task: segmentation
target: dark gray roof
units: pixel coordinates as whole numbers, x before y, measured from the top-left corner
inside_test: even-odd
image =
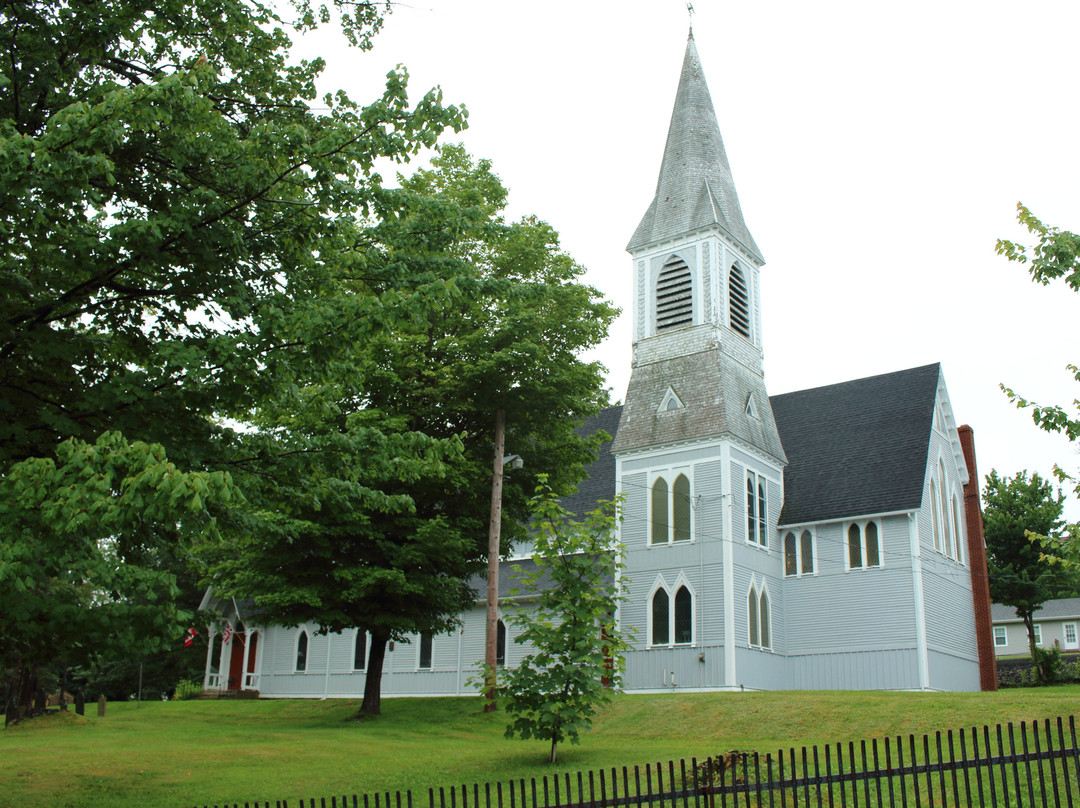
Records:
[[[710,227],[717,227],[737,242],[762,265],[764,260],[744,221],[710,95],[692,34],[688,40],[655,196],[626,248],[631,251],[646,245]]]
[[[611,452],[611,439],[601,446],[597,458],[587,469],[587,476],[580,484],[575,494],[563,498],[561,503],[565,509],[577,515],[582,515],[596,509],[598,501],[611,500],[615,497],[615,459]],[[590,435],[603,430],[613,439],[618,429],[623,407],[616,405],[604,409],[596,416],[589,419],[577,430],[579,434]]]
[[[1042,607],[1034,612],[1033,618],[1036,622],[1048,620],[1069,619],[1080,619],[1080,598],[1050,599]],[[991,619],[992,623],[1022,622],[1016,614],[1015,608],[1004,604],[994,603],[991,607]]]
[[[784,477],[785,498],[780,524],[799,524],[870,514],[912,510],[921,506],[935,399],[940,375],[940,364],[932,365],[770,397],[772,408],[788,462]]]

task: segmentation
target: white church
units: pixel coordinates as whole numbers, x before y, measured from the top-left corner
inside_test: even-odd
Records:
[[[622,684],[627,692],[783,689],[979,690],[996,688],[978,482],[971,429],[957,424],[940,366],[930,365],[769,398],[764,381],[759,277],[764,261],[744,219],[692,33],[687,45],[655,196],[629,241],[634,294],[633,366],[624,405],[607,409],[585,428],[612,434],[568,508],[580,513],[620,493],[626,499],[618,537],[625,549],[630,594],[617,619],[635,630]],[[261,697],[362,697],[368,640],[362,630],[320,636],[314,626],[289,628],[241,622],[232,604],[220,604],[221,616],[239,629],[226,640],[212,628],[204,680],[207,690],[256,690]],[[462,616],[459,631],[389,645],[381,692],[385,697],[475,694],[471,681],[484,654],[486,593],[481,580],[475,608]],[[499,660],[510,667],[525,653],[499,622]]]

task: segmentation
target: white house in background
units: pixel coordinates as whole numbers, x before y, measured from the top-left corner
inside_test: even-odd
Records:
[[[1055,646],[1066,652],[1080,651],[1080,598],[1048,600],[1033,616],[1036,644],[1040,647],[1049,649]],[[1029,654],[1027,630],[1013,607],[995,603],[991,608],[991,616],[993,627],[994,651],[997,656],[1025,655]]]
[[[626,499],[619,538],[625,547],[630,597],[618,614],[621,625],[636,629],[623,680],[627,691],[774,689],[976,690],[996,687],[977,476],[971,430],[956,420],[941,369],[937,364],[771,397],[765,388],[759,275],[765,262],[744,220],[693,36],[688,40],[654,199],[630,239],[634,362],[624,405],[607,409],[586,428],[612,434],[568,508],[579,512],[619,493]],[[359,697],[364,689],[367,638],[362,630],[320,637],[313,628],[259,626],[251,614],[246,628],[226,643],[210,642],[206,687],[258,689],[264,697]],[[382,686],[385,697],[476,693],[469,681],[484,655],[484,589],[479,580],[477,603],[454,634],[414,638],[389,649]],[[499,657],[512,666],[524,651],[501,631]],[[233,604],[222,604],[224,617],[238,622]]]

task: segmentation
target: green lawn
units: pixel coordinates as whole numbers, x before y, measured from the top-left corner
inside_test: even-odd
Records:
[[[984,694],[785,692],[620,696],[604,711],[580,746],[563,748],[556,768],[542,764],[547,747],[543,743],[504,740],[502,715],[481,713],[477,699],[400,699],[383,701],[384,715],[375,720],[353,721],[358,702],[342,700],[189,701],[110,704],[105,719],[89,704],[87,718],[59,714],[0,731],[0,806],[80,806],[184,806],[287,799],[295,806],[300,798],[453,785],[685,758],[735,749],[775,752],[779,748],[923,733],[1002,722],[1050,718],[1080,713],[1080,685],[1038,689],[1016,689]]]

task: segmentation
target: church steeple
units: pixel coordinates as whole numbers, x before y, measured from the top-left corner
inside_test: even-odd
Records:
[[[687,44],[655,196],[627,246],[628,251],[635,252],[656,243],[717,227],[761,265],[764,260],[744,221],[711,98],[691,30]]]
[[[634,343],[633,366],[620,426],[612,450],[617,456],[667,445],[736,443],[779,468],[786,462],[764,384],[759,275],[764,260],[744,221],[710,95],[692,33],[688,39],[656,192],[627,249],[632,255],[634,286]]]

